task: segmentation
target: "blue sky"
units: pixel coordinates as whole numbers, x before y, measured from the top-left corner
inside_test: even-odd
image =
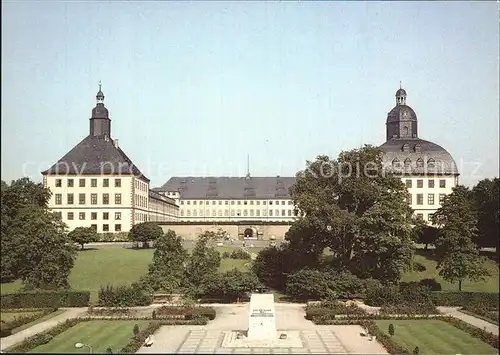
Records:
[[[395,104],[394,95],[401,79],[408,94],[407,103],[416,111],[419,121],[419,136],[443,146],[454,156],[462,175],[461,182],[468,185],[482,178],[499,176],[499,52],[498,7],[496,2],[207,2],[53,2],[3,1],[2,6],[2,145],[1,178],[8,181],[26,175],[41,182],[40,171],[53,164],[88,134],[89,119],[100,79],[112,121],[112,135],[127,154],[151,180],[152,186],[162,185],[169,177],[183,175],[244,176],[249,153],[252,176],[293,175],[319,154],[337,156],[339,152],[366,144],[379,145],[385,141],[385,118]]]

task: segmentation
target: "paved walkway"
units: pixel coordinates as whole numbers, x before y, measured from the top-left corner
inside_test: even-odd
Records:
[[[62,308],[65,312],[47,320],[43,322],[34,325],[17,333],[4,338],[0,338],[0,347],[2,351],[7,348],[11,346],[24,340],[24,339],[49,329],[69,319],[77,317],[87,311],[87,307],[80,308]]]
[[[460,307],[443,307],[441,306],[437,308],[441,313],[452,316],[472,325],[485,330],[498,336],[499,334],[499,329],[498,325],[493,324],[483,320],[461,312],[459,310]]]

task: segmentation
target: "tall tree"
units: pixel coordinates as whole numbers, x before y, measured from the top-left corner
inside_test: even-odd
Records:
[[[442,205],[433,216],[433,222],[441,228],[438,238],[435,243],[438,260],[437,268],[440,270],[439,274],[447,281],[454,283],[458,282],[459,290],[462,291],[462,282],[466,279],[476,281],[482,279],[489,274],[484,265],[486,258],[480,256],[477,244],[478,237],[477,230],[477,220],[471,195],[471,191],[465,186],[458,185],[453,190],[444,200]]]
[[[92,242],[96,242],[99,240],[99,236],[95,229],[91,227],[77,227],[72,231],[68,233],[68,237],[75,243],[80,244],[82,250],[84,249],[84,245]]]
[[[189,291],[195,295],[201,295],[205,293],[205,289],[217,278],[217,272],[221,262],[220,254],[215,248],[215,242],[218,237],[217,233],[207,231],[200,235],[189,258],[186,269],[186,280]]]
[[[183,247],[181,237],[176,235],[175,231],[169,230],[155,241],[155,251],[153,255],[153,262],[149,265],[148,280],[149,285],[155,291],[161,290],[165,292],[172,293],[179,290],[182,285],[185,271],[186,261],[188,258],[188,253]]]
[[[2,246],[1,261],[2,281],[6,281],[19,278],[23,281],[26,288],[56,288],[68,286],[68,275],[74,263],[76,252],[64,231],[65,227],[58,216],[48,211],[47,203],[52,193],[41,184],[37,184],[26,178],[23,178],[12,182],[10,186],[2,181],[1,188],[1,195],[2,225],[1,242]]]
[[[143,248],[147,248],[150,241],[154,241],[162,236],[163,232],[161,228],[157,223],[153,222],[144,222],[137,224],[133,225],[129,232],[129,239],[137,243],[141,242]]]
[[[292,197],[302,216],[308,222],[296,222],[309,226],[314,232],[301,236],[304,252],[310,255],[319,255],[318,250],[328,247],[333,253],[332,264],[339,269],[349,269],[355,274],[362,277],[371,277],[386,281],[394,281],[400,278],[404,270],[410,266],[413,253],[413,247],[411,231],[412,225],[412,211],[406,201],[407,191],[400,178],[382,166],[382,153],[380,149],[369,146],[341,153],[336,161],[320,155],[315,162],[308,162],[307,170],[297,173],[297,180],[291,189]],[[290,245],[296,243],[293,239],[290,234]]]
[[[479,245],[482,247],[496,247],[498,252],[499,246],[500,224],[500,178],[495,178],[493,179],[483,179],[472,189],[473,199],[477,214],[478,222]]]

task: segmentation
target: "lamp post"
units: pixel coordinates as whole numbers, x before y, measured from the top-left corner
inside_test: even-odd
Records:
[[[82,343],[79,342],[75,344],[75,348],[80,348],[87,347],[89,349],[89,353],[92,353],[92,347],[89,345]]]

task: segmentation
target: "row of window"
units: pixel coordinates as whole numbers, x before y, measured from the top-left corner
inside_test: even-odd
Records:
[[[177,214],[178,209],[177,207],[167,203],[163,202],[158,202],[154,200],[153,200],[149,202],[148,210],[150,211],[154,211],[159,213],[175,215]]]
[[[135,194],[135,198],[136,204],[138,207],[142,207],[147,208],[147,206],[148,198],[146,196],[142,196],[137,194]]]
[[[440,179],[439,182],[439,188],[446,188],[446,180],[444,179]],[[435,186],[435,180],[433,179],[429,179],[428,182],[428,188],[434,188]],[[422,179],[418,179],[417,182],[417,188],[423,188],[424,182],[424,180]],[[411,179],[407,179],[405,182],[407,188],[412,188],[412,181]]]
[[[225,209],[224,211],[220,210],[210,210],[204,210],[202,209],[198,210],[194,209],[192,210],[188,209],[186,210],[181,210],[180,213],[181,216],[194,217],[203,217],[205,213],[205,217],[223,217],[221,216],[230,217],[228,216],[237,217],[242,217],[240,216],[249,217],[268,217],[266,216],[273,217],[273,210],[259,209],[254,210],[253,208],[249,210],[245,209],[243,211],[239,209],[235,210],[231,210]],[[284,210],[280,210],[276,209],[274,212],[274,216],[277,217],[281,215],[283,217],[292,217],[297,215],[297,211],[292,209]]]
[[[135,220],[139,222],[140,224],[140,222],[144,222],[148,221],[148,215],[145,213],[136,213],[135,216]]]
[[[435,203],[435,194],[427,194],[427,204],[430,205],[434,205]],[[416,205],[423,205],[424,199],[424,194],[416,194]],[[446,196],[446,194],[439,194],[439,203],[441,206]],[[408,193],[408,199],[409,205],[413,203],[412,195]]]
[[[108,224],[103,224],[102,227],[103,232],[109,232],[110,230],[110,225]],[[120,232],[122,231],[121,224],[115,224],[114,227],[114,232]],[[97,230],[97,224],[91,224],[91,228],[92,228],[95,230]]]
[[[139,190],[147,192],[148,190],[148,185],[138,180],[135,180],[135,188]]]
[[[423,220],[423,215],[422,213],[418,213],[417,212],[416,217],[419,219]],[[427,219],[429,221],[431,221],[433,216],[433,214],[428,214]]]
[[[79,178],[78,181],[78,186],[81,187],[86,187],[86,179],[84,178]],[[67,178],[67,187],[74,187],[75,179],[71,178]],[[97,187],[98,178],[91,178],[90,181],[90,186],[93,187]],[[102,181],[102,187],[109,187],[109,178],[104,178]],[[121,187],[121,179],[119,178],[115,178],[114,181],[114,186],[117,187]],[[62,187],[62,179],[56,179],[55,182],[55,186],[58,187]]]
[[[399,159],[395,158],[392,162],[392,166],[396,168],[400,168],[402,165]],[[424,167],[424,161],[421,157],[416,160],[416,167]],[[406,158],[403,163],[404,167],[409,167],[412,165],[412,161],[410,158]],[[431,158],[427,162],[427,167],[432,168],[436,167],[435,166],[435,160]]]
[[[78,212],[79,221],[80,220],[86,220],[86,212]],[[90,212],[90,219],[93,220],[97,220],[98,218],[98,213],[96,212]],[[74,212],[67,212],[67,220],[74,220],[75,214]],[[109,212],[103,212],[102,215],[102,219],[105,220],[109,220]],[[121,220],[121,212],[115,212],[115,220]],[[58,217],[62,218],[62,213],[60,212],[55,212],[60,216]]]
[[[66,202],[69,206],[75,204],[74,197],[74,193],[67,193],[66,196]],[[98,193],[90,193],[90,204],[94,205],[98,205]],[[81,192],[78,196],[78,205],[86,205],[86,194]],[[107,205],[110,203],[110,193],[102,193],[102,204]],[[122,202],[122,198],[121,193],[114,193],[114,200],[116,205],[120,205]],[[62,205],[62,194],[55,194],[55,205]]]
[[[182,205],[186,204],[189,205],[192,203],[192,205],[198,205],[196,204],[202,205],[204,204],[209,205],[210,201],[206,201],[200,200],[202,201],[192,200],[194,201],[186,200],[188,201],[181,200],[180,203]],[[259,200],[254,201],[252,200],[246,201],[248,200],[237,200],[236,203],[238,205],[255,205],[260,205],[261,201]],[[281,199],[281,203],[279,200],[275,200],[277,201],[274,201],[276,205],[284,205],[288,204],[289,205],[293,205],[293,201],[291,200],[286,201]],[[213,205],[222,205],[222,202],[224,202],[224,205],[229,205],[229,201],[227,200],[221,201],[223,200],[219,200],[217,201],[211,201],[212,206]],[[235,205],[235,201],[231,199],[230,203],[231,205]],[[265,201],[262,201],[262,205],[266,205],[268,201],[264,200]],[[269,205],[273,205],[273,201],[269,201]]]

